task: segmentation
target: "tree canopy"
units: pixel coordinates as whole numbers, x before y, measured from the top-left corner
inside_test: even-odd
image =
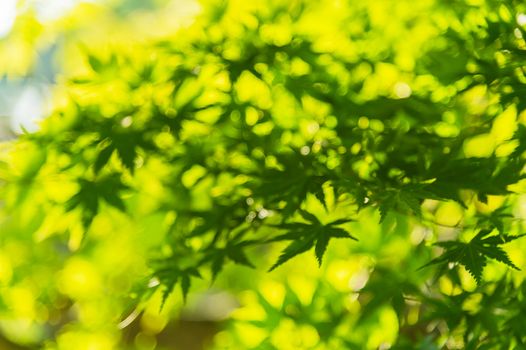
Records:
[[[83,44],[81,66],[61,81],[54,96],[55,108],[35,132],[28,132],[3,145],[0,161],[0,277],[1,331],[11,342],[50,349],[168,349],[161,335],[171,320],[198,315],[205,304],[223,321],[206,349],[520,349],[526,346],[526,305],[524,218],[526,127],[526,5],[511,1],[309,1],[305,0],[227,1],[206,0],[193,23],[162,37],[103,45]]]

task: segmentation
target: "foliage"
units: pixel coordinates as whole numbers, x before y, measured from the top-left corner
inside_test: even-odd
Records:
[[[257,1],[205,1],[195,23],[161,40],[153,39],[104,48],[86,46],[83,67],[56,94],[60,103],[36,133],[27,133],[7,146],[0,163],[2,248],[0,252],[3,313],[8,321],[2,323],[3,334],[17,342],[52,349],[154,348],[169,320],[206,299],[208,286],[230,292],[241,303],[209,347],[220,349],[519,349],[525,345],[525,298],[523,229],[525,125],[525,5],[489,1],[443,2]],[[140,316],[141,328],[131,343],[125,336],[128,314]],[[314,258],[301,253],[313,250]]]

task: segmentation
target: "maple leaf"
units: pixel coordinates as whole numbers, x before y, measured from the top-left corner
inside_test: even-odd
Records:
[[[432,260],[421,268],[437,264],[442,265],[450,263],[457,263],[465,267],[467,271],[471,274],[479,285],[481,282],[483,269],[486,265],[488,259],[492,259],[505,264],[517,270],[520,270],[510,259],[506,252],[499,246],[525,236],[523,235],[502,235],[500,234],[489,236],[493,230],[481,230],[475,237],[468,242],[448,241],[438,242],[434,244],[445,249],[444,253],[440,256]]]
[[[525,176],[521,174],[521,170],[524,165],[524,161],[519,158],[505,158],[492,156],[488,158],[467,158],[450,160],[444,164],[441,160],[431,166],[429,176],[435,178],[434,182],[425,187],[426,192],[430,192],[443,199],[451,199],[456,201],[465,206],[457,192],[462,189],[470,189],[476,191],[480,198],[483,199],[488,195],[504,195],[510,193],[508,186],[516,183]]]
[[[185,303],[191,284],[192,278],[201,278],[201,275],[196,267],[179,268],[173,264],[164,263],[162,267],[158,268],[155,272],[155,275],[165,287],[162,298],[161,309],[162,309],[167,299],[174,289],[178,282],[182,292],[183,300]]]
[[[314,169],[319,165],[314,163],[315,159],[309,155],[305,156],[296,151],[275,155],[280,164],[281,169],[265,169],[261,175],[261,182],[254,191],[256,195],[263,196],[270,202],[277,202],[285,200],[286,204],[282,211],[282,215],[290,216],[298,209],[309,193],[313,193],[320,201],[326,207],[325,195],[322,186],[329,178],[323,175],[318,171]]]
[[[81,178],[77,181],[80,187],[79,191],[68,200],[65,205],[66,211],[70,211],[78,207],[82,209],[82,218],[84,227],[86,228],[90,226],[93,219],[98,213],[101,200],[122,211],[127,210],[120,192],[129,188],[121,182],[119,174],[112,174],[94,181]]]
[[[99,173],[108,162],[113,154],[116,153],[123,166],[133,174],[135,167],[135,160],[137,157],[139,148],[145,150],[153,151],[155,147],[151,141],[145,137],[145,133],[141,130],[128,129],[128,128],[107,125],[101,128],[101,142],[105,145],[99,152],[93,166],[95,174]],[[132,117],[127,116],[122,119],[131,118]]]
[[[320,266],[322,264],[323,256],[327,248],[329,242],[331,238],[349,238],[354,240],[358,240],[345,230],[336,226],[352,221],[349,219],[341,219],[330,222],[327,224],[322,224],[315,215],[301,209],[297,211],[307,223],[297,222],[279,224],[274,226],[278,228],[290,231],[278,236],[268,241],[274,241],[292,240],[292,242],[282,251],[275,264],[268,270],[271,271],[292,258],[314,247],[317,260]]]
[[[244,252],[244,248],[251,244],[251,241],[245,241],[238,243],[236,243],[229,241],[224,248],[214,248],[209,251],[207,255],[202,262],[211,261],[212,279],[216,280],[215,279],[219,273],[223,268],[227,260],[230,260],[237,264],[242,265],[249,267],[254,268],[254,266],[250,261]]]
[[[414,188],[407,186],[397,190],[389,190],[381,194],[378,208],[380,212],[380,222],[384,221],[388,213],[388,212],[396,210],[399,208],[405,212],[411,212],[419,218],[421,215],[421,202],[422,194]]]

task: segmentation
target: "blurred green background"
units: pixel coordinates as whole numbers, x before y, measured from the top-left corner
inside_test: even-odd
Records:
[[[305,206],[325,223],[353,213],[354,221],[343,226],[361,241],[332,240],[320,268],[311,252],[301,255],[269,274],[264,270],[275,261],[284,244],[251,248],[251,257],[258,269],[228,263],[213,284],[208,277],[194,282],[186,304],[177,288],[161,309],[163,293],[157,278],[152,278],[151,257],[160,253],[170,257],[175,244],[166,237],[178,214],[163,207],[183,197],[172,196],[165,179],[172,165],[154,157],[126,179],[137,192],[121,195],[130,212],[126,215],[109,204],[102,207],[86,235],[82,213],[63,209],[78,187],[67,174],[82,174],[86,169],[52,147],[45,148],[19,135],[40,130],[52,140],[68,133],[68,115],[77,106],[98,102],[109,116],[131,100],[138,105],[165,99],[167,86],[156,82],[125,88],[118,84],[132,76],[133,66],[151,62],[168,71],[179,62],[171,62],[171,43],[186,44],[199,35],[233,41],[224,55],[233,61],[246,54],[241,44],[257,39],[244,36],[258,24],[254,12],[277,8],[287,9],[256,30],[259,39],[273,47],[285,47],[297,37],[313,38],[316,58],[335,82],[334,96],[351,96],[367,107],[356,117],[358,129],[373,136],[381,134],[391,121],[381,117],[400,107],[404,115],[396,121],[401,129],[424,125],[442,138],[454,138],[487,114],[494,116],[482,133],[466,139],[461,148],[466,157],[508,156],[518,145],[509,139],[526,120],[523,100],[504,108],[506,89],[497,93],[487,81],[479,83],[477,76],[491,76],[482,72],[463,78],[475,65],[470,59],[473,52],[499,66],[522,70],[516,79],[523,82],[525,6],[479,0],[459,1],[430,0],[357,2],[340,0],[294,1],[92,0],[0,0],[0,141],[0,180],[3,186],[0,204],[0,349],[64,349],[87,350],[132,349],[422,349],[463,349],[470,339],[464,338],[469,321],[458,321],[458,329],[427,311],[455,306],[459,315],[483,318],[483,294],[465,268],[454,277],[443,275],[431,287],[432,272],[419,270],[437,251],[430,245],[437,240],[471,237],[475,231],[458,227],[503,206],[516,218],[525,217],[524,197],[490,196],[485,204],[466,191],[461,194],[469,202],[467,209],[455,202],[424,201],[424,218],[393,212],[381,224],[379,211],[370,207],[357,212],[355,205],[342,205],[328,187],[323,189],[327,204],[311,193],[305,197]],[[288,82],[281,74],[299,79],[291,93],[272,91],[250,72],[242,76],[235,87],[241,101],[249,106],[242,117],[263,139],[276,124],[286,130],[278,141],[292,146],[311,145],[301,152],[314,154],[333,138],[340,117],[332,115],[327,103],[310,96],[304,97],[300,106],[292,102],[305,77],[316,76],[307,62],[277,55],[275,67],[257,67],[263,77]],[[216,198],[234,196],[246,179],[226,176],[218,186],[204,182],[206,170],[198,165],[184,170],[183,185],[193,191],[188,202],[199,200],[204,208]],[[198,66],[194,86],[187,87],[187,98],[200,88],[209,89],[203,98],[216,102],[230,85],[227,78],[216,73],[213,60],[209,66]],[[493,48],[484,51],[474,33],[487,32],[488,23],[499,23],[501,31],[510,34],[501,42],[516,45],[520,62]],[[488,262],[484,280],[495,282],[506,278],[521,286],[525,273]],[[350,137],[326,157],[331,168],[339,168],[337,152],[359,154],[370,142]],[[187,139],[206,138],[214,127],[214,116],[198,115],[199,123],[183,127]],[[526,242],[514,241],[506,249],[514,263],[524,270]],[[247,200],[250,211],[247,221],[272,219],[274,212]],[[426,289],[428,297],[445,296],[448,302],[428,307],[412,287]],[[176,149],[174,139],[163,129],[154,140],[161,149]],[[368,173],[374,160],[366,153],[355,166],[357,173]],[[89,136],[75,140],[73,152],[82,153],[89,143]],[[64,108],[64,127],[54,119],[41,120]],[[519,219],[510,225],[510,232],[521,232],[523,224]],[[198,238],[188,240],[188,246],[197,249],[205,244]],[[102,87],[83,82],[84,77],[103,80]],[[277,117],[260,116],[259,109],[282,113]],[[118,52],[130,59],[112,62],[112,52]],[[242,155],[232,155],[232,164],[248,162]],[[438,118],[426,125],[425,117],[436,112]],[[186,62],[201,59],[189,51]],[[516,186],[518,192],[524,191],[523,181]]]

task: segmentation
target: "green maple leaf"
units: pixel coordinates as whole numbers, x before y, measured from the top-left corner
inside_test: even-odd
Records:
[[[135,161],[138,155],[138,149],[153,151],[155,148],[152,142],[146,138],[144,132],[140,130],[129,129],[121,127],[117,127],[110,125],[106,125],[102,127],[101,136],[101,142],[105,145],[99,152],[93,166],[94,172],[97,174],[103,169],[111,158],[112,154],[116,153],[123,166],[133,174],[135,167]]]
[[[521,173],[524,163],[520,158],[514,157],[506,158],[493,156],[488,158],[467,158],[450,160],[444,164],[442,160],[431,166],[429,176],[435,178],[434,182],[425,187],[425,190],[436,195],[442,199],[449,199],[454,200],[465,206],[458,195],[458,191],[462,189],[470,189],[476,191],[479,197],[483,201],[489,195],[505,195],[510,193],[508,186],[516,183],[525,176]]]
[[[245,247],[252,243],[249,241],[243,241],[245,242],[238,243],[228,242],[225,248],[216,248],[212,249],[209,253],[203,260],[207,261],[211,260],[212,279],[215,279],[219,273],[223,268],[227,260],[230,260],[237,264],[242,265],[249,267],[254,268],[254,266],[250,261],[246,255],[244,251]]]
[[[287,261],[296,256],[310,249],[314,245],[314,240],[310,239],[300,238],[302,239],[295,240],[282,251],[276,262],[269,270],[269,272],[273,270]]]
[[[121,182],[119,174],[111,174],[95,181],[84,179],[79,179],[78,183],[80,187],[79,191],[68,200],[65,205],[66,211],[70,211],[76,208],[82,208],[82,218],[84,227],[88,228],[99,211],[100,203],[101,200],[122,211],[126,210],[124,202],[122,199],[121,191],[129,188]]]
[[[488,259],[492,259],[503,263],[512,268],[520,270],[510,259],[506,252],[499,246],[525,236],[523,235],[496,235],[488,236],[493,230],[481,230],[472,240],[467,243],[464,242],[450,241],[439,242],[435,244],[445,249],[445,252],[440,256],[432,260],[421,268],[436,264],[443,265],[450,263],[457,263],[465,267],[468,272],[474,277],[478,284],[481,284],[483,270],[486,265]]]
[[[270,240],[271,241],[276,241],[291,240],[292,242],[282,251],[275,264],[268,270],[271,271],[292,258],[314,247],[317,260],[320,266],[322,264],[323,256],[327,248],[329,242],[331,238],[349,238],[354,240],[358,240],[345,230],[336,226],[352,221],[349,219],[342,219],[333,221],[327,224],[323,224],[312,214],[301,209],[297,211],[307,223],[297,222],[280,224],[275,227],[289,231]]]
[[[178,283],[181,288],[183,299],[186,302],[187,295],[191,286],[192,278],[202,278],[197,268],[193,267],[184,268],[180,269],[173,264],[166,264],[155,271],[155,276],[160,280],[161,284],[165,286],[163,293],[161,305],[161,310],[169,296],[173,291]]]
[[[319,169],[316,168],[320,165],[315,163],[315,159],[311,155],[305,156],[301,155],[298,151],[293,151],[275,155],[279,162],[281,169],[265,169],[261,175],[261,181],[255,189],[255,194],[263,197],[270,202],[277,202],[285,200],[286,204],[282,211],[284,216],[290,216],[298,209],[309,193],[314,194],[324,206],[326,206],[325,195],[322,187],[325,182],[329,180],[329,177],[322,175]]]
[[[405,212],[413,212],[417,217],[421,217],[421,199],[423,196],[415,189],[409,186],[406,186],[398,190],[389,190],[381,195],[378,208],[380,212],[380,222],[383,222],[389,212],[399,209]]]

